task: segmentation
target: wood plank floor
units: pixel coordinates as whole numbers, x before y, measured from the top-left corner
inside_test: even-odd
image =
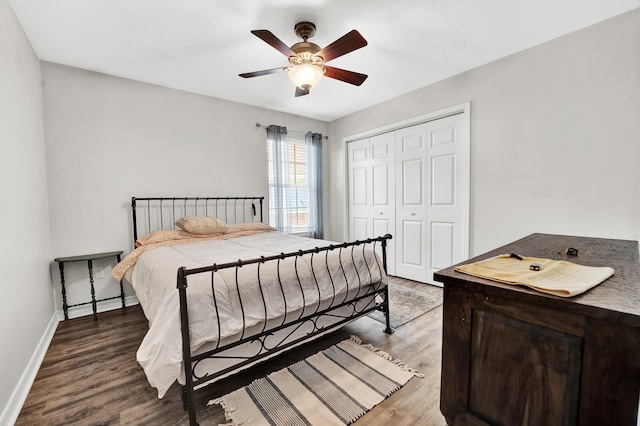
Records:
[[[139,305],[120,310],[101,313],[97,322],[90,316],[61,322],[15,425],[183,425],[188,423],[188,416],[182,409],[180,387],[175,383],[165,397],[159,401],[156,392],[148,383],[142,369],[135,359],[136,351],[147,329],[147,322]],[[355,426],[410,425],[443,426],[445,421],[439,410],[442,316],[442,305],[400,327],[391,335],[383,334],[383,324],[367,317],[359,319],[337,331],[295,350],[196,392],[199,425],[205,426],[225,423],[223,411],[218,405],[205,406],[209,400],[223,395],[273,371],[278,370],[355,334],[425,374],[425,378],[415,378],[356,422]],[[396,279],[400,284],[426,291],[443,291],[438,288],[406,280]]]

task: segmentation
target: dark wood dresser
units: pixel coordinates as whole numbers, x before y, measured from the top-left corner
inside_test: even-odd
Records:
[[[468,425],[595,425],[636,426],[640,393],[640,268],[637,241],[629,241],[542,234],[532,235],[462,263],[469,263],[501,254],[509,254],[569,261],[587,266],[609,266],[615,269],[614,275],[603,283],[580,295],[569,298],[556,297],[520,286],[512,286],[456,272],[453,266],[435,273],[435,279],[444,285],[441,401],[440,406],[449,426]],[[566,254],[566,248],[578,249],[577,256]]]

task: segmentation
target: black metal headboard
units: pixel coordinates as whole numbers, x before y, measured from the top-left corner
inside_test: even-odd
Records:
[[[132,211],[134,247],[139,235],[144,235],[155,230],[176,229],[175,222],[182,217],[189,216],[207,216],[219,218],[229,224],[258,221],[263,222],[263,196],[252,196],[248,197],[132,197],[131,201]],[[259,203],[259,211],[255,205]]]

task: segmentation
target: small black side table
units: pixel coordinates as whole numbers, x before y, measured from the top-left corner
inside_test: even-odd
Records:
[[[112,297],[96,300],[95,296],[93,266],[93,261],[96,260],[112,257],[116,257],[117,261],[120,262],[123,251],[112,251],[114,252],[109,252],[66,257],[61,257],[53,259],[59,264],[59,266],[62,292],[64,319],[68,321],[68,309],[72,307],[85,305],[90,303],[92,304],[94,320],[97,320],[97,302],[115,299],[119,297],[121,299],[123,309],[125,306],[125,302],[123,286],[123,281],[120,279],[120,295]],[[71,262],[81,262],[85,260],[88,264],[89,276],[91,292],[91,301],[72,305],[67,305],[64,275],[64,263]]]

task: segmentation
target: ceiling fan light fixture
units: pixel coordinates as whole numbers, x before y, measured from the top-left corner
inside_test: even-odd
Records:
[[[307,40],[315,34],[315,25],[310,22],[300,22],[295,25],[294,30],[297,36],[304,40],[289,47],[271,32],[265,29],[250,31],[256,36],[277,50],[288,58],[290,66],[268,69],[240,74],[239,77],[248,78],[277,73],[282,70],[287,71],[291,81],[296,85],[295,97],[308,95],[311,88],[318,84],[323,76],[354,85],[359,86],[367,79],[367,75],[325,65],[329,61],[366,46],[367,42],[358,31],[354,29],[323,48]]]
[[[324,74],[324,69],[318,65],[308,64],[300,64],[290,67],[288,70],[288,74],[292,82],[298,87],[308,91],[310,88],[315,86],[321,79]]]

